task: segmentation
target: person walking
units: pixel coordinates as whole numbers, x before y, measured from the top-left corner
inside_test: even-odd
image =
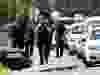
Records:
[[[32,24],[32,20],[30,19],[28,22],[26,28],[27,26],[26,31],[24,35],[25,43],[24,41],[25,49],[25,56],[28,57],[32,56],[34,51],[34,48],[35,36],[34,28],[32,27],[36,27],[34,25],[36,24]]]
[[[38,36],[38,38],[37,45],[39,50],[40,58],[40,65],[44,64],[44,59],[46,62],[47,65],[48,63],[48,58],[50,50],[50,33],[48,29],[47,28],[47,24],[43,23],[42,23],[38,30],[38,34],[37,32]]]
[[[21,50],[25,49],[24,56],[26,57],[28,57],[33,54],[29,54],[33,52],[34,36],[34,32],[32,30],[30,23],[29,24],[30,18],[27,16],[23,16],[25,17],[19,17],[16,23],[16,27],[14,27],[12,28],[12,32],[11,36],[13,39],[13,48],[19,48],[17,49]],[[30,45],[30,49],[28,48]],[[27,39],[26,37],[27,35]],[[30,26],[29,27],[29,25],[30,25]]]
[[[31,28],[30,31],[26,34],[26,38],[27,36],[28,38],[27,37],[24,44],[25,44],[25,56],[28,57],[32,56],[33,54],[34,49],[33,51],[34,47],[33,49],[34,45],[34,32]]]
[[[57,23],[56,34],[56,39],[57,49],[56,47],[57,56],[55,57],[62,57],[63,56],[64,46],[64,32],[65,30],[64,25],[62,21],[60,21]]]
[[[18,17],[18,19],[16,23],[16,24],[11,27],[10,26],[10,30],[9,37],[14,40],[12,42],[12,47],[15,48],[17,48],[21,50],[22,49],[24,49],[24,42],[23,38],[24,40],[23,34],[24,36],[24,30],[23,21],[22,17]]]

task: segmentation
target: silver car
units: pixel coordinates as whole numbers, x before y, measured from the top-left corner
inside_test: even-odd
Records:
[[[77,23],[72,25],[73,26],[72,28],[72,32],[68,32],[70,33],[64,37],[68,38],[69,41],[68,41],[70,48],[74,48],[72,47],[75,46],[74,49],[71,50],[78,50],[77,51],[78,54],[76,55],[80,58],[82,58],[84,63],[88,66],[92,65],[96,65],[97,62],[100,62],[100,38],[99,33],[96,32],[100,31],[100,16],[91,16],[93,17],[88,17],[85,21],[81,23]],[[77,26],[79,27],[78,30],[75,30],[74,27],[75,27]],[[85,39],[85,41],[81,40],[84,39]],[[98,33],[98,37],[97,35]],[[75,48],[76,46],[76,49]]]
[[[87,41],[85,42],[83,47],[81,48],[84,48],[84,51],[79,51],[82,52],[83,52],[84,57],[84,61],[87,66],[91,66],[89,65],[94,66],[92,65],[96,66],[94,65],[99,65],[98,62],[100,62],[100,33],[99,35],[100,31],[99,33],[100,29],[100,17],[99,16],[96,16],[88,18],[85,22],[87,26],[88,24],[88,34]]]

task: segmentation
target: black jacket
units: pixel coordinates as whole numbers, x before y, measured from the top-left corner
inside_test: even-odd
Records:
[[[40,28],[39,26],[38,33],[38,40],[41,41],[48,41],[50,36],[50,32],[47,30],[46,26],[41,26]]]
[[[58,34],[60,38],[64,33],[65,29],[66,30],[63,23],[58,23],[56,26],[57,36]]]

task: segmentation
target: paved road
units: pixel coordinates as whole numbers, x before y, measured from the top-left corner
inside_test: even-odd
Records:
[[[39,59],[38,48],[35,48],[34,54],[35,55],[30,58],[30,60],[31,58],[33,62],[32,67],[25,69],[24,69],[20,72],[40,72],[38,71],[45,72],[49,72],[47,71],[52,72],[50,71],[55,72],[55,71],[58,72],[87,72],[100,71],[100,70],[99,66],[98,68],[91,68],[87,69],[84,64],[83,64],[81,60],[80,60],[75,56],[68,56],[68,53],[65,49],[64,54],[65,55],[61,58],[57,58],[53,57],[55,56],[55,50],[52,50],[50,53],[49,62],[48,63],[50,64],[40,65],[39,64]]]
[[[38,48],[35,48],[34,54],[35,55],[29,58],[33,61],[32,67],[27,69],[22,70],[25,71],[38,71],[51,69],[55,69],[56,67],[60,68],[64,68],[65,66],[65,68],[73,66],[77,66],[75,68],[75,70],[80,70],[78,68],[80,65],[80,68],[84,69],[84,64],[81,64],[83,63],[76,58],[78,57],[72,56],[68,56],[68,53],[65,49],[64,54],[65,55],[61,58],[57,58],[55,57],[56,53],[55,50],[52,50],[50,53],[49,60],[48,64],[43,65],[39,65],[39,59]]]

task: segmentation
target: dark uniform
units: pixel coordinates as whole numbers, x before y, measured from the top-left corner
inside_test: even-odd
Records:
[[[33,47],[34,37],[34,33],[31,28],[29,29],[27,28],[30,28],[26,25],[29,25],[29,17],[27,16],[23,16],[25,17],[20,16],[17,21],[16,24],[16,26],[14,26],[11,28],[10,37],[13,38],[13,42],[12,46],[13,48],[17,48],[21,50],[24,49],[25,46],[25,56],[28,57],[33,54],[29,54],[33,52]],[[26,39],[24,36],[25,35],[27,35],[29,38]],[[30,49],[27,48],[30,46]],[[28,33],[30,34],[27,34]],[[25,41],[27,42],[24,42]]]
[[[43,25],[39,27],[38,32],[38,40],[37,45],[39,49],[40,59],[41,63],[40,61],[40,64],[44,64],[44,58],[46,61],[46,63],[48,63],[48,59],[50,48],[50,33],[47,29],[47,28],[48,27]],[[43,56],[44,56],[44,57],[43,58]]]
[[[28,37],[25,41],[25,56],[28,57],[33,55],[33,51],[34,47],[33,49],[34,43],[34,31],[31,29],[28,34],[26,34],[29,38]]]
[[[38,15],[42,17],[42,19],[39,19],[39,21],[41,24],[41,26],[39,27],[37,35],[38,35],[37,45],[39,50],[40,58],[41,63],[40,61],[41,66],[43,63],[44,65],[44,60],[45,60],[47,64],[48,62],[48,58],[50,50],[50,48],[52,37],[52,28],[51,31],[48,30],[47,27],[51,28],[52,27],[49,27],[51,23],[53,23],[51,20],[50,16],[50,12],[49,12],[45,10],[41,10],[40,8],[40,15]]]
[[[64,26],[63,22],[61,22],[57,23],[56,33],[57,31],[56,36],[56,42],[57,46],[56,47],[57,57],[59,57],[63,56],[64,44],[64,39],[63,38],[65,29]]]
[[[25,19],[28,20],[28,23],[25,24],[27,24],[26,27],[27,27],[24,35],[26,35],[26,39],[24,36],[25,42],[24,41],[25,49],[25,56],[28,57],[32,56],[33,55],[33,51],[34,47],[33,49],[34,43],[34,31],[32,27],[33,23],[32,25],[32,21],[31,23],[29,19]],[[27,21],[26,20],[26,22],[27,22]]]
[[[28,16],[22,17],[24,16],[20,16],[16,24],[17,24],[16,29],[17,30],[16,33],[16,40],[15,40],[17,45],[21,47],[17,47],[20,49],[24,49],[24,35],[26,31],[27,26],[29,17]]]
[[[24,40],[24,35],[22,30],[16,28],[16,26],[12,26],[14,27],[11,27],[11,31],[9,32],[10,36],[9,34],[10,38],[12,38],[12,48],[15,48],[24,49],[24,42],[23,38]]]

